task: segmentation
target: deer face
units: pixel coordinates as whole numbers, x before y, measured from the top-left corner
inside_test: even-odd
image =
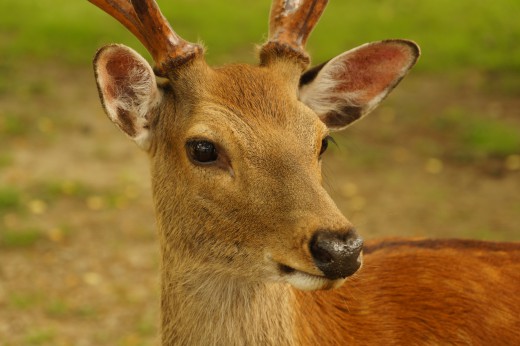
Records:
[[[193,105],[186,113],[175,107],[180,113],[170,112],[159,117],[156,127],[161,133],[152,141],[157,141],[156,151],[152,157],[154,189],[160,219],[174,218],[177,225],[190,224],[174,228],[167,238],[176,240],[172,243],[185,245],[186,252],[183,256],[207,268],[220,272],[224,271],[256,280],[286,280],[298,287],[308,289],[329,286],[354,272],[360,265],[361,241],[321,186],[321,154],[327,144],[329,130],[313,111],[297,99],[298,80],[287,83],[276,69],[242,66],[233,66],[222,69],[203,71],[203,90],[191,96]],[[320,246],[314,238],[318,232],[341,234],[343,242],[331,236],[336,244],[349,249],[340,268],[334,268],[327,279],[316,263],[317,250],[312,251],[311,242],[316,248]],[[169,185],[170,193],[164,193],[165,185]]]
[[[372,110],[402,78],[415,62],[419,53],[416,45],[408,41],[395,40],[370,44],[354,49],[302,74],[302,58],[298,54],[283,52],[278,44],[267,43],[261,52],[262,62],[260,66],[233,65],[212,70],[198,54],[180,67],[178,63],[162,64],[161,74],[169,79],[166,83],[157,84],[152,68],[134,50],[118,45],[106,46],[99,51],[95,60],[95,69],[102,102],[110,119],[127,135],[150,154],[155,205],[163,249],[167,257],[163,264],[174,266],[185,275],[199,274],[255,282],[282,281],[301,289],[319,289],[336,287],[360,268],[362,240],[321,186],[321,157],[327,145],[330,131],[342,129]]]

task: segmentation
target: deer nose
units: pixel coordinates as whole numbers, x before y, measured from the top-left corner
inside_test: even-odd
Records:
[[[361,260],[360,255],[363,245],[363,240],[353,228],[345,231],[332,231],[320,230],[315,233],[311,239],[309,246],[314,262],[327,278],[333,280],[346,277],[355,273],[361,267]]]

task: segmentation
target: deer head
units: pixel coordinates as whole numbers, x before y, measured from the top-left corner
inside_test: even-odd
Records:
[[[310,60],[304,48],[307,38],[326,6],[327,0],[275,0],[271,9],[269,39],[260,49],[259,66],[235,65],[213,68],[206,64],[202,46],[184,41],[171,28],[153,0],[89,0],[124,24],[147,48],[156,63],[153,69],[138,53],[123,45],[108,45],[99,50],[94,61],[98,89],[106,113],[119,128],[150,155],[154,200],[163,251],[163,268],[179,275],[219,278],[252,283],[285,282],[304,290],[337,287],[361,266],[362,241],[351,224],[341,213],[321,185],[321,156],[327,148],[330,132],[343,129],[373,110],[401,80],[419,57],[419,48],[411,41],[391,40],[367,44],[343,53],[327,62],[307,70]]]

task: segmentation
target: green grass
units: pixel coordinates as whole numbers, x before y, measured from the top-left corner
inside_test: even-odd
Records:
[[[490,2],[467,0],[450,1],[446,0],[428,1],[398,0],[387,1],[373,0],[359,1],[355,3],[337,0],[331,2],[309,43],[309,48],[317,61],[327,59],[345,50],[365,42],[390,38],[409,38],[417,41],[423,49],[423,57],[418,69],[434,71],[443,71],[450,69],[472,68],[497,71],[520,71],[520,22],[517,17],[520,12],[520,0],[501,0]],[[49,0],[32,1],[26,0],[5,0],[0,3],[0,48],[5,62],[15,63],[21,58],[49,59],[84,65],[88,65],[97,47],[110,42],[121,42],[143,51],[141,45],[119,24],[87,1]],[[203,40],[209,48],[208,55],[209,62],[220,63],[235,60],[253,60],[253,45],[262,42],[266,36],[270,0],[250,0],[245,7],[243,0],[185,0],[167,1],[161,0],[159,4],[177,32],[190,41]]]
[[[85,305],[80,307],[75,310],[75,315],[76,315],[81,318],[86,319],[95,319],[98,315],[98,311],[93,306]]]
[[[520,133],[517,129],[508,126],[502,122],[487,120],[477,120],[471,123],[464,135],[464,143],[475,152],[484,155],[504,157],[513,154],[520,153]]]
[[[14,161],[11,155],[10,155],[6,153],[0,153],[0,169],[4,167],[6,167],[10,166],[13,162]]]
[[[43,233],[39,230],[31,228],[26,229],[10,230],[4,229],[0,235],[0,247],[9,248],[18,248],[31,247],[42,238]]]
[[[25,310],[33,308],[41,303],[41,295],[35,294],[25,292],[23,293],[14,293],[8,297],[8,302],[10,306],[16,309],[21,310]]]
[[[0,186],[0,211],[10,210],[18,208],[21,204],[21,192],[16,189],[9,187],[4,187]]]
[[[67,180],[63,181],[49,181],[41,182],[33,188],[35,194],[44,199],[48,201],[53,201],[60,198],[67,197],[73,197],[81,199],[85,198],[91,194],[97,192],[97,190],[81,182],[77,181],[71,181]]]
[[[45,311],[48,316],[56,318],[61,318],[65,317],[69,314],[70,310],[68,306],[64,301],[60,300],[52,300],[52,301],[48,303],[45,307]]]
[[[496,157],[503,158],[507,156],[520,153],[520,132],[515,126],[510,126],[504,121],[476,114],[469,114],[463,109],[457,108],[453,108],[438,116],[434,123],[439,132],[449,140],[443,142],[449,152],[449,156],[464,160],[472,160],[477,158]]]
[[[25,341],[27,345],[37,345],[52,344],[52,341],[56,338],[56,334],[53,330],[49,329],[41,328],[43,329],[38,329],[32,330],[28,333],[27,333],[25,337]]]
[[[46,315],[52,318],[57,319],[67,319],[74,318],[89,319],[95,317],[96,313],[91,306],[85,306],[73,307],[66,303],[68,302],[58,298],[46,302],[43,308]]]
[[[10,136],[11,137],[20,136],[26,133],[28,128],[27,124],[18,116],[14,114],[2,114],[0,121],[0,133],[2,137]]]
[[[73,318],[77,318],[86,320],[96,318],[97,311],[92,307],[87,305],[81,306],[71,306],[64,300],[57,298],[58,299],[46,300],[43,305],[43,310],[48,317],[55,319],[60,319],[64,320]]]

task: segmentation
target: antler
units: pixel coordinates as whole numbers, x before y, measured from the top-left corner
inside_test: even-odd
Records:
[[[270,16],[269,35],[269,40],[263,47],[261,55],[262,64],[266,63],[270,58],[269,51],[274,50],[276,55],[283,54],[296,55],[305,65],[308,64],[309,60],[304,47],[309,36],[324,10],[329,0],[273,0]]]
[[[162,76],[166,75],[167,68],[173,65],[181,65],[199,55],[204,51],[201,46],[183,40],[180,36],[175,33],[154,0],[87,0],[95,5],[117,20],[136,36],[151,54],[156,64],[155,69],[156,74]]]

